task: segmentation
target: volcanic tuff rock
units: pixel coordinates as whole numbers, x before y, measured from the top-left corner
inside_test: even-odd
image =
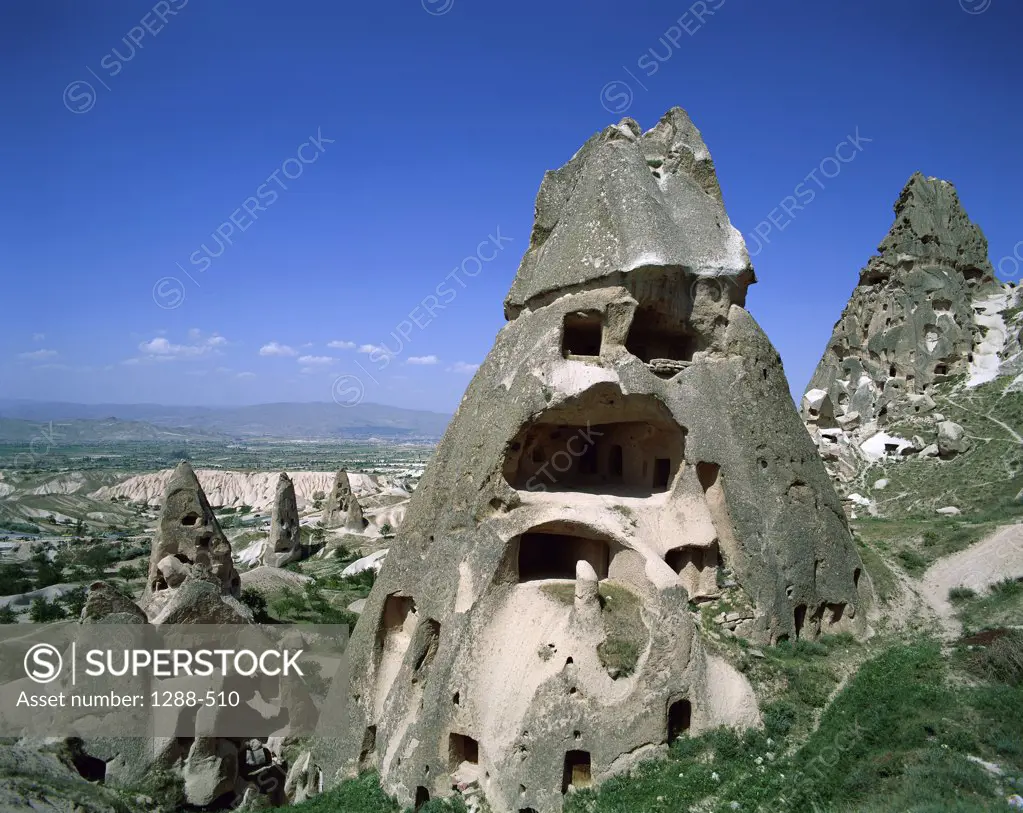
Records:
[[[167,485],[157,529],[152,545],[147,585],[142,601],[142,606],[151,618],[158,615],[195,565],[202,565],[209,569],[222,594],[238,597],[240,593],[240,580],[231,556],[231,547],[215,517],[204,492],[190,465],[183,461],[176,468]]]
[[[1019,299],[1016,289],[998,284],[989,261],[987,242],[979,227],[969,220],[952,183],[916,173],[910,178],[895,205],[895,223],[863,270],[802,400],[802,416],[835,476],[842,481],[854,479],[867,461],[893,453],[904,455],[920,452],[934,442],[907,444],[883,434],[885,427],[906,418],[929,414],[935,409],[936,386],[964,379],[971,388],[1012,370],[1014,342],[1020,328],[1007,325],[1002,315]],[[968,445],[950,426],[941,431],[941,418],[935,417],[942,457],[965,451]]]
[[[723,600],[738,610],[727,628],[763,644],[833,631],[864,632],[871,591],[826,472],[793,407],[777,352],[743,306],[747,287],[755,278],[741,237],[727,219],[709,152],[686,113],[676,107],[646,134],[629,118],[591,138],[564,168],[546,175],[538,195],[532,239],[505,305],[509,320],[471,384],[420,484],[352,637],[346,736],[321,742],[318,758],[333,780],[376,766],[386,789],[407,805],[450,793],[454,776],[471,788],[478,781],[493,811],[560,811],[564,793],[626,770],[687,731],[758,724],[757,702],[744,676],[709,651],[689,603]]]
[[[357,533],[362,533],[367,524],[364,518],[363,512],[357,496],[353,492],[349,498],[349,502],[348,509],[346,513],[345,529]]]
[[[322,525],[326,528],[338,528],[346,523],[350,500],[353,494],[348,474],[345,470],[340,470],[336,474],[332,488],[323,509]]]
[[[288,475],[282,472],[278,480],[272,512],[270,534],[269,539],[263,552],[263,564],[275,567],[280,567],[304,557],[305,551],[302,544],[300,524],[294,485]]]

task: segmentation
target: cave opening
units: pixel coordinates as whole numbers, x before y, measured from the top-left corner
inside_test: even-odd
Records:
[[[578,750],[571,750],[566,753],[564,761],[563,782],[562,793],[567,793],[569,788],[580,789],[588,787],[592,784],[591,759],[589,752]]]
[[[623,395],[615,385],[601,384],[537,416],[519,430],[506,447],[503,473],[511,488],[532,491],[581,491],[643,497],[669,490],[683,462],[686,430],[678,425],[664,404],[650,395]]]
[[[556,527],[546,527],[522,534],[518,539],[517,569],[519,582],[553,579],[576,579],[576,563],[581,560],[589,563],[600,579],[607,579],[612,556],[611,545],[607,540],[580,535],[579,530],[572,527]]]
[[[568,314],[564,317],[562,336],[562,353],[565,358],[573,356],[588,356],[595,357],[600,355],[602,339],[602,314],[598,311],[582,311]]]

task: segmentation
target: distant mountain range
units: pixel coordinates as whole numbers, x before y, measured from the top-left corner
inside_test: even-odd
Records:
[[[39,425],[51,421],[62,424],[57,435],[67,442],[97,442],[117,440],[178,440],[215,437],[285,439],[365,439],[375,437],[388,440],[437,439],[442,435],[451,417],[447,414],[368,403],[345,408],[333,403],[279,403],[234,407],[200,407],[147,404],[86,404],[0,399],[0,442],[27,442],[38,434]]]

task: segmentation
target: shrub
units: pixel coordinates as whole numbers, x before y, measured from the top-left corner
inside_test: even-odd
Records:
[[[927,563],[927,559],[913,549],[903,549],[898,552],[897,557],[900,562],[907,572],[914,574],[920,574],[926,569]]]
[[[60,620],[67,617],[67,613],[63,607],[55,601],[51,602],[41,597],[33,600],[30,606],[29,616],[32,621],[36,623],[45,623]]]
[[[13,595],[25,592],[31,587],[31,582],[25,578],[23,572],[19,566],[11,564],[0,565],[0,595]]]
[[[58,600],[66,609],[69,615],[73,618],[78,618],[81,614],[86,602],[87,596],[87,592],[85,588],[79,587],[61,596]]]
[[[626,677],[634,673],[639,657],[640,651],[638,645],[634,642],[623,638],[613,637],[608,637],[597,648],[598,656],[601,662],[612,678]]]
[[[950,589],[948,596],[950,602],[959,603],[975,598],[977,594],[973,589],[963,586],[958,586]]]
[[[6,606],[0,607],[0,624],[12,624],[17,623],[17,614],[12,610],[10,606],[4,605]]]
[[[971,671],[993,682],[1001,683],[1011,686],[1020,686],[1023,682],[1023,632],[1013,631],[998,638],[986,647],[974,653],[970,661]]]
[[[1023,594],[1023,582],[1009,578],[991,585],[989,589],[992,595],[1004,599],[1014,597]]]
[[[258,623],[266,623],[271,620],[268,611],[268,604],[266,598],[260,593],[252,588],[246,588],[241,591],[240,600],[244,604],[252,611],[254,620]]]

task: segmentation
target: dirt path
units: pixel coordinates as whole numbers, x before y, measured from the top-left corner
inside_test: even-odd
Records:
[[[953,607],[948,598],[949,589],[959,586],[969,587],[978,593],[985,592],[989,585],[1007,578],[1023,578],[1023,523],[1002,528],[964,550],[935,562],[925,573],[920,585],[920,595],[934,611],[948,636],[959,635],[960,629]]]

